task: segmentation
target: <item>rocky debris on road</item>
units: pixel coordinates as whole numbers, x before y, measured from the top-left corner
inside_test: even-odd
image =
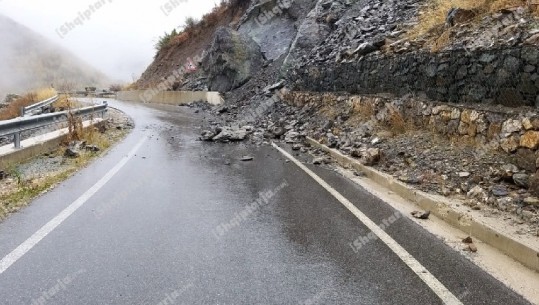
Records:
[[[539,120],[519,118],[504,121],[496,111],[486,115],[472,109],[464,110],[428,101],[421,107],[412,109],[397,97],[392,105],[406,118],[417,120],[432,120],[432,129],[409,130],[407,125],[394,124],[391,109],[371,115],[372,109],[354,109],[348,96],[326,96],[318,103],[307,99],[283,100],[279,94],[292,84],[282,78],[282,73],[327,63],[359,61],[392,52],[399,53],[412,52],[425,48],[431,48],[429,35],[435,37],[441,33],[434,31],[423,37],[409,38],[406,32],[415,22],[423,2],[418,0],[356,2],[336,0],[319,2],[298,27],[298,42],[293,44],[291,53],[286,57],[267,62],[239,88],[224,93],[225,105],[204,110],[210,116],[200,140],[216,142],[215,138],[225,129],[222,142],[247,141],[256,145],[277,141],[288,143],[293,151],[314,154],[314,164],[325,164],[328,160],[303,144],[307,135],[360,161],[424,191],[462,200],[471,209],[511,215],[515,222],[526,222],[537,232],[539,225],[539,164],[535,164],[539,156],[532,150],[539,146]],[[532,29],[526,32],[519,20],[532,20],[527,11],[518,8],[489,15],[475,24],[468,22],[471,13],[459,8],[449,13],[447,30],[452,40],[441,50],[488,48],[492,42],[508,45],[518,45],[538,34]],[[499,132],[495,143],[489,143],[486,138],[491,131]],[[244,133],[240,127],[230,127],[235,123],[239,126],[249,125],[252,129]],[[481,145],[469,144],[472,139],[478,139]],[[236,37],[234,31],[221,36]],[[227,60],[234,57],[233,53],[226,53]],[[229,79],[225,86],[232,86]]]
[[[414,211],[410,214],[415,218],[424,220],[428,219],[431,213],[430,211],[424,211],[426,212],[418,211]]]
[[[531,232],[536,233],[539,227],[539,175],[535,173],[539,168],[539,155],[518,146],[513,154],[507,154],[501,145],[471,145],[464,135],[458,134],[459,124],[454,127],[458,135],[453,137],[444,136],[444,125],[448,131],[457,116],[480,131],[486,117],[479,111],[458,111],[450,107],[429,105],[417,108],[421,112],[436,114],[449,120],[449,124],[439,121],[433,131],[421,129],[407,131],[391,126],[391,112],[374,113],[375,118],[356,113],[350,97],[328,96],[317,102],[296,98],[294,102],[278,99],[260,112],[259,106],[264,99],[262,88],[259,94],[245,101],[238,92],[232,93],[233,100],[226,103],[227,111],[219,114],[217,110],[223,106],[212,108],[208,123],[211,127],[206,129],[201,138],[211,142],[221,129],[215,127],[234,123],[250,115],[254,118],[249,121],[251,132],[242,140],[257,145],[277,141],[287,143],[293,151],[314,155],[313,164],[322,165],[328,162],[327,157],[305,144],[305,138],[309,136],[356,159],[367,166],[371,166],[423,191],[461,200],[472,210],[481,210],[487,213],[502,213],[517,223],[529,224]],[[505,132],[511,136],[533,130],[533,124],[539,122],[532,119],[528,121],[522,118],[519,123],[501,120],[499,142],[503,143]],[[409,117],[421,117],[423,113],[405,113]],[[394,107],[408,108],[397,101]],[[492,119],[500,120],[496,114]],[[261,113],[253,117],[252,113]],[[250,81],[246,86],[252,86]]]
[[[200,138],[202,141],[215,142],[221,142],[225,143],[232,142],[244,141],[247,137],[252,131],[252,127],[248,126],[238,127],[223,126],[218,126],[211,130],[204,130],[201,134]]]

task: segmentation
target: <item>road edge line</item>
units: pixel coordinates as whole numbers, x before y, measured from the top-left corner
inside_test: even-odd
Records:
[[[274,143],[271,145],[306,173],[341,203],[384,243],[438,296],[445,304],[458,305],[464,304],[418,261],[399,244],[387,233],[383,230],[374,222],[347,199],[316,174],[295,158],[286,151]]]
[[[16,248],[0,260],[0,275],[3,273],[27,253],[49,234],[55,230],[60,225],[74,213],[93,196],[124,167],[127,163],[147,140],[148,138],[144,136],[120,162],[106,173],[103,177],[84,193],[56,216],[48,222]]]
[[[336,160],[339,165],[345,168],[351,168],[362,172],[370,179],[381,186],[393,192],[397,195],[413,203],[422,209],[431,211],[431,213],[453,227],[464,232],[468,232],[476,238],[497,249],[506,255],[534,271],[539,272],[539,249],[535,249],[520,242],[468,215],[466,215],[454,209],[441,200],[438,199],[429,194],[407,185],[389,175],[379,171],[371,167],[366,166],[354,159],[326,146],[307,136],[307,143],[328,153]],[[464,217],[468,217],[465,222],[461,221]]]

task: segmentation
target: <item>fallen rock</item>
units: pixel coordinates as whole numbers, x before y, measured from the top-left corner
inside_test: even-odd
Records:
[[[402,175],[398,177],[398,180],[406,183],[413,184],[418,184],[421,182],[420,178],[414,175]]]
[[[458,175],[460,178],[466,178],[470,176],[472,174],[469,172],[459,172]]]
[[[523,202],[528,205],[539,206],[539,198],[533,197],[528,197],[524,199]]]
[[[420,211],[415,211],[410,214],[415,218],[419,219],[423,219],[425,220],[429,218],[431,212],[429,211],[422,212]]]
[[[202,132],[201,135],[200,139],[203,141],[212,141],[216,134],[214,131],[212,131],[206,130]]]
[[[514,183],[518,186],[525,188],[527,188],[529,187],[529,183],[530,177],[529,175],[520,173],[521,174],[514,174],[512,178],[513,178]]]
[[[229,109],[227,106],[224,106],[220,107],[217,111],[217,113],[221,114],[226,113],[230,110]]]
[[[322,157],[316,157],[318,158],[314,158],[312,164],[316,165],[320,165],[326,163],[326,158]]]
[[[520,146],[523,147],[531,149],[537,149],[539,146],[539,132],[537,131],[527,131],[520,139]]]
[[[72,158],[76,158],[80,157],[80,150],[85,147],[85,142],[79,141],[73,141],[71,142],[70,142],[64,154],[65,157]]]
[[[279,138],[285,134],[286,132],[286,130],[282,127],[272,127],[270,131],[274,138]]]
[[[254,157],[250,156],[243,156],[240,160],[245,162],[254,160]]]
[[[223,142],[236,141],[244,141],[248,134],[248,132],[245,128],[227,127],[223,127],[221,131],[217,135],[212,138],[213,141]]]
[[[473,239],[469,236],[465,238],[461,241],[466,244],[471,244],[473,243]]]
[[[299,133],[294,131],[289,131],[285,136],[285,142],[288,144],[292,144],[296,143],[300,141],[300,137],[301,137]]]
[[[358,54],[360,56],[366,55],[373,52],[378,50],[385,44],[385,40],[380,40],[378,41],[373,43],[367,42],[360,44],[355,50],[350,53],[354,54]]]
[[[501,178],[505,180],[509,181],[513,179],[513,175],[519,172],[519,168],[516,166],[512,164],[504,164],[502,167],[502,173]]]
[[[499,197],[503,197],[507,196],[509,192],[508,191],[506,187],[502,185],[496,185],[492,187],[491,191],[494,196]]]
[[[473,188],[467,193],[467,197],[470,198],[477,199],[482,201],[486,201],[488,199],[488,195],[486,191],[478,185]]]
[[[451,8],[448,13],[446,19],[446,25],[450,27],[467,22],[475,17],[478,14],[473,10],[464,9],[460,8]]]
[[[364,165],[369,166],[375,165],[379,162],[381,158],[381,154],[380,149],[376,148],[370,148],[365,151],[365,152],[362,157],[361,161]]]
[[[475,244],[474,243],[470,243],[468,246],[468,250],[474,253],[478,251],[478,250]]]
[[[536,173],[530,176],[529,179],[529,189],[530,193],[536,196],[539,196],[539,170],[538,173]]]
[[[80,151],[79,151],[72,147],[68,147],[65,152],[64,155],[65,157],[72,158],[76,158],[80,157]]]
[[[86,147],[85,145],[85,150],[91,152],[99,152],[101,150],[98,146],[94,145],[87,145]]]

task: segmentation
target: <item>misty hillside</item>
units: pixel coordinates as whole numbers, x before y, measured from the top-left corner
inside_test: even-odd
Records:
[[[66,85],[76,88],[88,86],[98,86],[107,81],[104,75],[61,47],[55,44],[24,26],[19,24],[7,17],[0,15],[0,30],[2,39],[0,45],[0,57],[2,61],[0,65],[0,99],[9,93],[20,93],[27,90],[52,85],[58,88]]]

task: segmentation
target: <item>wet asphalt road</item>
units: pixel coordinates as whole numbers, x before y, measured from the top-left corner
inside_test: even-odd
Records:
[[[355,216],[304,172],[269,146],[257,148],[241,144],[211,144],[195,141],[199,132],[192,123],[192,110],[183,107],[134,105],[110,101],[110,105],[119,107],[134,118],[137,127],[127,138],[104,157],[0,224],[0,259],[7,255],[88,190],[138,144],[146,138],[141,147],[120,171],[81,207],[4,272],[0,274],[0,304],[347,304],[444,304],[381,240],[370,241],[356,253],[350,245],[356,238],[367,235],[369,231]],[[387,229],[388,233],[465,304],[528,304],[520,297],[409,220],[401,217]],[[339,175],[327,169],[308,166],[376,223],[381,223],[396,212],[389,206]],[[253,162],[238,161],[244,155],[253,155]]]

